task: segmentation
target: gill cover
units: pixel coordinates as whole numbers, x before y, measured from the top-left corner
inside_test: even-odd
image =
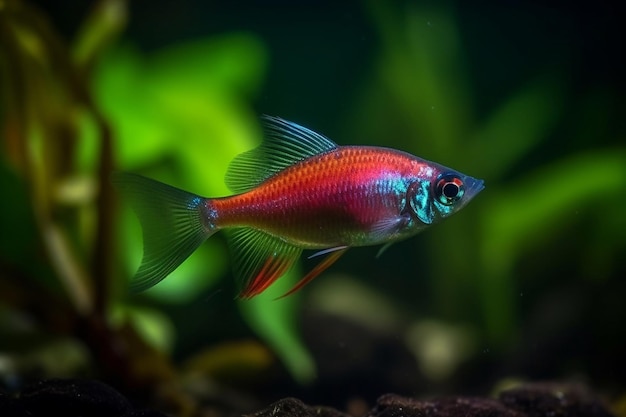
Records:
[[[409,203],[414,215],[424,224],[432,224],[434,220],[434,214],[431,202],[431,189],[430,182],[418,180],[410,184],[410,185],[407,191],[407,196]]]

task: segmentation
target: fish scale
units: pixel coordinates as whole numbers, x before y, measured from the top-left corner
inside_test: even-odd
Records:
[[[399,215],[405,200],[403,192],[396,184],[416,164],[400,153],[393,151],[384,151],[379,148],[353,148],[347,147],[314,157],[273,177],[255,189],[240,195],[207,201],[217,212],[216,226],[221,227],[255,227],[309,248],[323,248],[332,245],[360,246],[379,242],[359,242],[359,238],[369,230],[371,225],[393,214]],[[350,173],[345,174],[345,166],[350,166]],[[329,229],[339,230],[335,236]],[[321,211],[325,216],[318,216]]]
[[[461,209],[483,188],[483,182],[454,170],[395,149],[367,146],[338,146],[327,138],[297,124],[278,118],[265,116],[265,140],[259,147],[237,156],[230,165],[225,182],[236,193],[229,197],[205,198],[135,174],[117,173],[114,177],[114,184],[132,203],[142,224],[144,247],[143,260],[130,286],[135,290],[144,290],[158,283],[183,262],[201,243],[219,230],[225,230],[233,257],[233,269],[240,286],[239,297],[249,298],[259,294],[289,270],[305,249],[318,249],[314,256],[324,256],[321,262],[301,279],[288,295],[300,289],[330,266],[350,247],[382,244],[384,249],[394,242],[411,236]]]

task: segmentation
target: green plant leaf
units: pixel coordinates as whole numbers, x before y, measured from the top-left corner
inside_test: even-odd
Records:
[[[626,154],[623,149],[590,152],[568,157],[538,169],[516,184],[507,184],[505,190],[496,190],[485,203],[490,208],[482,213],[481,223],[483,231],[480,249],[482,272],[478,278],[487,333],[492,341],[502,341],[512,324],[515,306],[511,275],[516,260],[529,249],[537,246],[558,234],[559,230],[569,224],[581,211],[623,204],[623,191],[626,187]]]
[[[289,272],[261,294],[250,300],[243,300],[239,302],[240,310],[246,320],[255,330],[278,354],[289,371],[299,383],[304,384],[312,382],[316,375],[316,371],[314,361],[307,349],[303,344],[298,334],[296,321],[300,294],[296,294],[280,299],[276,299],[288,291],[300,276],[299,268],[292,268]]]
[[[452,14],[443,7],[429,7],[406,4],[400,11],[394,3],[373,1],[368,4],[372,9],[370,13],[378,25],[383,44],[383,54],[379,62],[379,71],[384,82],[400,105],[399,109],[418,139],[422,150],[438,157],[452,154],[468,128],[470,107],[467,81],[460,70],[462,61],[461,46],[459,35]]]
[[[484,258],[509,260],[531,245],[535,245],[545,236],[553,236],[569,217],[577,216],[582,210],[613,204],[614,196],[620,195],[626,187],[626,154],[620,149],[584,153],[568,157],[537,170],[516,184],[508,184],[505,189],[492,194],[492,198],[489,202],[491,209],[483,214],[482,222],[485,233],[483,252]]]
[[[230,194],[223,180],[228,165],[235,155],[252,148],[260,141],[261,131],[256,118],[247,109],[242,98],[257,91],[263,78],[266,62],[265,49],[256,38],[243,33],[173,46],[144,58],[131,48],[114,51],[100,69],[97,88],[101,102],[112,119],[117,133],[120,168],[126,170],[149,169],[150,176],[208,197],[213,197]],[[295,321],[299,297],[273,301],[282,286],[277,284],[272,290],[252,300],[240,303],[242,314],[251,327],[276,351],[296,379],[303,382],[310,381],[315,373],[313,361],[299,338]],[[163,302],[185,302],[223,276],[226,265],[225,247],[218,240],[207,242],[165,280],[146,294]],[[128,246],[124,250],[128,275],[134,273],[142,251],[141,232],[134,215],[127,211],[123,215],[122,229]],[[281,282],[290,282],[289,278],[282,278]]]
[[[541,141],[546,139],[549,131],[555,124],[561,112],[562,102],[562,96],[558,83],[551,77],[546,77],[538,80],[522,89],[493,111],[489,118],[481,129],[477,131],[471,150],[470,161],[489,161],[489,164],[481,164],[481,175],[488,178],[495,178],[504,174],[513,164],[517,162]]]

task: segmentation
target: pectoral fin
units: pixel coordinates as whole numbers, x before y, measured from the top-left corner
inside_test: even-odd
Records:
[[[321,262],[299,281],[293,288],[283,295],[277,298],[279,299],[290,295],[296,292],[302,288],[329,267],[341,257],[348,249],[348,247],[341,247],[339,248],[333,248],[334,250],[327,255]]]
[[[309,256],[308,259],[310,259],[331,253],[337,251],[339,251],[347,248],[347,246],[338,246],[319,251]]]
[[[379,250],[376,255],[376,258],[378,258],[394,243],[396,242],[389,242],[385,244],[379,249]]]
[[[397,216],[387,218],[377,222],[370,228],[369,232],[371,237],[382,242],[387,241],[395,235],[406,226],[410,219],[411,218],[407,215],[402,214]]]

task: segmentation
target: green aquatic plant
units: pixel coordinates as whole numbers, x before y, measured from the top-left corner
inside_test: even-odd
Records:
[[[620,145],[590,150],[560,152],[538,165],[520,168],[531,153],[550,148],[550,143],[564,115],[569,87],[560,73],[549,67],[506,97],[487,114],[478,118],[475,103],[480,93],[471,89],[462,39],[451,5],[420,5],[412,3],[370,1],[366,4],[381,40],[379,56],[354,109],[357,121],[353,134],[371,141],[387,136],[389,146],[404,146],[408,150],[434,160],[443,161],[485,179],[487,190],[462,217],[442,226],[442,230],[422,236],[429,242],[419,247],[419,252],[428,252],[429,266],[420,277],[432,283],[435,313],[452,321],[467,320],[468,310],[479,325],[485,345],[499,347],[514,344],[520,303],[516,270],[522,261],[542,248],[546,251],[554,239],[576,225],[582,215],[597,217],[599,204],[603,213],[617,213],[626,200],[626,148]],[[591,270],[589,263],[611,271],[619,264],[619,246],[607,243],[623,240],[626,231],[619,215],[601,215],[603,235],[597,235],[585,245],[587,257],[572,260],[582,270]],[[582,135],[571,140],[591,142],[596,139],[587,124],[594,117],[579,119],[578,126],[568,130]],[[593,96],[579,104],[598,103],[597,97]],[[596,113],[599,109],[587,107],[587,112]],[[595,247],[604,247],[608,252],[596,251]]]
[[[134,273],[142,248],[137,222],[124,202],[119,201],[110,186],[111,171],[120,170],[148,173],[209,195],[227,194],[223,179],[231,157],[255,146],[260,139],[259,122],[246,103],[259,91],[268,61],[263,44],[252,34],[238,33],[180,43],[149,54],[141,53],[131,45],[118,41],[126,20],[126,5],[124,1],[108,0],[97,3],[70,46],[63,41],[41,12],[24,1],[11,1],[0,4],[0,82],[2,87],[1,126],[3,134],[1,175],[3,188],[16,197],[3,207],[3,231],[1,240],[2,303],[21,308],[28,304],[28,286],[38,288],[30,297],[45,299],[45,310],[58,308],[56,315],[90,323],[87,343],[106,339],[104,346],[94,346],[97,352],[107,351],[108,343],[136,343],[135,348],[127,359],[136,363],[125,375],[131,385],[136,378],[159,381],[172,375],[172,366],[164,355],[172,349],[176,335],[168,318],[140,300],[147,299],[164,304],[187,302],[228,276],[228,257],[219,241],[208,243],[177,272],[178,276],[142,296],[128,297],[127,280]],[[299,338],[295,324],[297,296],[276,304],[270,295],[240,306],[242,315],[265,341],[273,347],[297,380],[309,381],[315,373],[311,358]],[[217,317],[206,317],[208,333]],[[118,371],[102,363],[105,374]],[[43,259],[33,262],[32,255],[42,252]],[[20,233],[4,234],[16,229],[18,218]],[[152,366],[142,366],[147,361],[154,361]]]
[[[246,102],[259,88],[266,63],[264,47],[253,35],[237,33],[210,40],[198,40],[162,49],[148,56],[143,56],[130,48],[114,51],[104,58],[94,82],[96,94],[113,125],[117,127],[118,160],[120,169],[157,176],[171,183],[178,182],[202,195],[229,195],[223,179],[230,160],[236,155],[251,148],[260,138],[257,118],[247,108]],[[241,309],[251,326],[276,349],[296,378],[302,381],[310,380],[313,375],[312,361],[298,338],[294,323],[296,300],[275,303],[267,296],[253,303],[241,302]],[[146,295],[166,303],[191,301],[200,293],[215,286],[228,275],[230,265],[223,242],[208,241],[167,280]],[[143,247],[134,214],[125,209],[120,233],[130,249],[126,252],[127,277],[134,273]],[[211,325],[211,317],[207,317],[207,327]]]
[[[219,238],[208,242],[170,278],[145,294],[129,296],[126,283],[142,257],[141,233],[135,216],[110,188],[110,173],[116,169],[141,173],[207,196],[228,195],[223,179],[231,158],[261,141],[257,116],[249,106],[262,92],[268,67],[286,64],[269,60],[268,48],[256,35],[240,31],[185,41],[148,51],[120,38],[128,18],[125,0],[98,0],[71,42],[64,41],[44,14],[24,0],[0,0],[0,185],[5,195],[0,223],[0,318],[5,323],[24,310],[36,317],[44,332],[80,338],[107,377],[127,381],[129,386],[167,385],[182,372],[170,359],[179,335],[165,309],[226,296],[230,267],[225,245]],[[618,94],[601,87],[572,103],[572,88],[560,67],[546,64],[494,103],[485,106],[468,70],[472,50],[466,46],[454,9],[448,4],[364,1],[377,45],[355,78],[362,82],[338,119],[351,121],[335,139],[343,144],[370,144],[399,148],[485,179],[487,190],[458,217],[385,254],[378,265],[394,254],[404,254],[382,280],[376,277],[376,296],[390,295],[390,305],[400,310],[403,304],[436,317],[437,326],[414,332],[413,345],[427,347],[424,334],[460,328],[474,346],[503,347],[516,343],[522,301],[520,288],[527,280],[551,278],[531,275],[539,268],[566,262],[581,277],[597,282],[616,274],[626,239],[623,209],[626,199],[626,154],[622,138],[605,125],[607,115],[620,111]],[[276,303],[273,299],[288,290],[300,274],[296,270],[257,299],[235,303],[247,325],[275,351],[298,381],[312,381],[316,366],[300,338],[297,322],[301,293]],[[351,289],[332,294],[338,306],[366,311],[368,320],[380,320],[385,310]],[[311,109],[329,107],[289,90],[285,94],[310,103]],[[576,252],[560,249],[578,227]],[[217,329],[215,317],[200,317],[208,334]],[[1,334],[0,345],[20,345],[19,338]],[[306,84],[309,73],[295,72],[289,75]],[[582,116],[564,123],[566,108]],[[354,282],[361,283],[370,278],[366,270]],[[268,362],[264,351],[256,364],[260,367]],[[334,42],[334,32],[326,31],[324,40]],[[469,349],[461,355],[465,361],[472,353]],[[123,355],[115,346],[127,346]]]

